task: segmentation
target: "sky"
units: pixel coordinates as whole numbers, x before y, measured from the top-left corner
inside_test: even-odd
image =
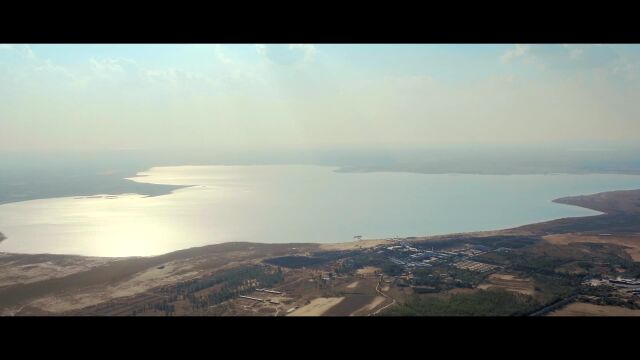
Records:
[[[195,44],[47,45],[0,44],[0,151],[99,150],[234,147],[342,147],[346,146],[389,147],[464,144],[533,144],[544,142],[640,141],[640,45],[532,45],[520,44],[454,45],[240,44]]]

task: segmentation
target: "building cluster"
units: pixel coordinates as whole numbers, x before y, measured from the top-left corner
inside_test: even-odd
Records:
[[[605,277],[601,279],[589,279],[584,282],[585,285],[596,286],[610,286],[615,288],[620,291],[637,296],[640,296],[640,279],[625,278],[623,277],[609,278]]]
[[[419,249],[409,244],[399,237],[390,239],[395,242],[395,245],[389,246],[384,249],[389,255],[388,259],[395,264],[404,266],[407,271],[412,268],[429,267],[435,264],[452,264],[457,267],[482,272],[492,270],[495,266],[469,260],[469,258],[491,251],[489,248],[481,245],[472,245],[459,249],[446,251],[431,249]]]
[[[494,270],[498,266],[478,262],[470,260],[463,260],[453,264],[457,268],[462,269],[479,272],[486,272]]]

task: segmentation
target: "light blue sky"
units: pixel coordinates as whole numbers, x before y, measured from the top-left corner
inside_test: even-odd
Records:
[[[399,76],[426,75],[443,80],[472,79],[499,73],[505,70],[498,59],[512,45],[403,45],[392,44],[388,45],[314,45],[315,50],[314,59],[317,64],[338,72],[342,76]],[[251,67],[259,66],[263,59],[256,50],[256,45],[223,45],[215,46],[203,44],[148,45],[122,44],[120,45],[31,45],[32,50],[37,54],[62,66],[81,67],[90,63],[91,59],[99,58],[120,58],[133,59],[142,66],[166,68],[174,67],[194,71],[210,71],[220,66],[213,59],[219,50],[235,61]],[[285,49],[288,53],[287,45],[271,45]]]
[[[35,45],[0,45],[0,150],[153,148],[164,147],[254,146],[421,145],[459,143],[533,143],[541,141],[639,140],[640,129],[638,96],[640,88],[640,45],[252,45]]]

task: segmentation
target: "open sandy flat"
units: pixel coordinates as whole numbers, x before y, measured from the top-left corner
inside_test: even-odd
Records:
[[[369,266],[367,266],[357,270],[356,273],[359,275],[370,276],[374,276],[376,272],[381,270],[380,268]]]
[[[486,282],[479,285],[478,286],[479,289],[483,289],[500,288],[510,291],[519,293],[527,295],[533,295],[535,291],[533,282],[529,279],[525,279],[519,278],[512,274],[496,273],[497,274],[492,274],[488,277]]]
[[[376,296],[369,304],[362,308],[370,311],[374,309],[381,304],[386,300],[386,298],[381,296]]]
[[[357,287],[359,283],[359,281],[356,281],[346,286],[346,288],[352,289]]]
[[[381,239],[369,239],[367,240],[362,240],[342,243],[324,244],[319,245],[320,249],[325,250],[343,250],[343,251],[369,248],[392,243],[392,241]]]
[[[290,316],[321,316],[328,310],[342,301],[345,297],[333,297],[331,298],[318,298],[314,299],[308,304],[304,306],[299,308],[292,312],[287,315]]]
[[[607,306],[591,304],[590,303],[574,302],[561,309],[554,311],[546,316],[640,316],[640,310],[629,309],[627,308],[615,306]]]
[[[543,236],[543,239],[550,243],[557,245],[567,245],[573,243],[598,243],[619,245],[625,247],[625,251],[629,254],[634,261],[640,261],[640,235],[626,235],[622,236],[618,235],[612,236],[586,235],[587,234],[566,233],[568,234],[556,234]]]
[[[48,255],[0,254],[0,287],[17,284],[26,284],[50,279],[63,277],[88,270],[105,264],[112,261],[116,261],[117,258],[84,257],[80,256]]]
[[[385,302],[386,298],[382,296],[358,295],[349,296],[325,313],[325,316],[367,316],[371,314],[373,310]]]
[[[155,287],[171,284],[196,277],[199,274],[195,271],[184,271],[190,269],[190,265],[183,262],[176,262],[167,263],[164,269],[151,268],[141,272],[122,282],[115,284],[103,286],[97,286],[77,292],[67,292],[63,294],[54,294],[33,301],[30,305],[37,308],[57,313],[80,309],[84,307],[98,304],[113,299],[135,295],[149,290]]]

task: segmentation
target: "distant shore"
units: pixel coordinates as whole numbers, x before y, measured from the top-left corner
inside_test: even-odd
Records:
[[[367,167],[347,166],[337,168],[334,172],[343,173],[367,173],[384,172],[391,173],[396,172],[435,175],[500,175],[504,176],[509,175],[640,175],[640,169],[601,170],[560,168],[552,169],[539,168],[513,169],[511,168],[502,170],[496,169],[476,168],[478,169],[458,168],[422,167],[402,166],[378,167],[373,166]]]
[[[95,169],[75,169],[73,174],[68,174],[64,170],[50,171],[39,174],[11,174],[5,182],[0,176],[0,205],[10,203],[33,200],[80,196],[92,196],[99,194],[119,195],[129,193],[150,196],[159,196],[169,194],[176,190],[191,186],[192,185],[178,185],[156,184],[133,180],[129,178],[147,176],[139,174],[154,167],[171,166],[188,166],[187,164],[179,165],[158,163],[159,165],[148,164],[133,166],[110,172],[95,172]],[[640,175],[640,168],[631,167],[607,169],[599,168],[555,166],[548,167],[534,166],[499,166],[483,164],[418,164],[409,163],[405,164],[373,165],[367,166],[317,164],[317,166],[328,166],[333,168],[335,173],[408,173],[432,175],[597,175]],[[200,163],[196,166],[221,166],[227,164],[215,163]],[[247,163],[238,166],[252,166]]]

